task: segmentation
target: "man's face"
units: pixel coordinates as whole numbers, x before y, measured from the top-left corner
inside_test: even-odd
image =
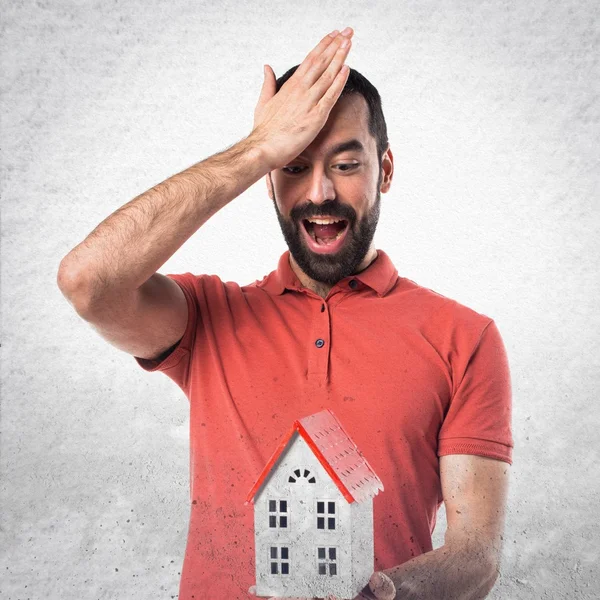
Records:
[[[351,94],[339,100],[332,110],[324,127],[310,145],[297,157],[282,168],[271,172],[272,189],[269,185],[279,223],[291,254],[302,271],[313,280],[331,285],[356,272],[371,247],[380,212],[380,188],[382,172],[379,167],[375,140],[368,131],[368,107],[363,96]],[[352,141],[342,152],[335,146]],[[334,219],[341,220],[336,223],[326,223]],[[318,217],[320,223],[310,222]]]

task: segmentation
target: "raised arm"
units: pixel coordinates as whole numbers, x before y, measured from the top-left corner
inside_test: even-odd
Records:
[[[182,291],[175,282],[156,272],[195,231],[220,209],[268,172],[259,146],[251,140],[246,139],[223,152],[215,155],[166,180],[121,207],[96,227],[83,242],[74,248],[61,262],[57,280],[59,287],[81,317],[90,323],[106,340],[128,353],[144,358],[155,358],[178,341],[184,333],[187,320],[187,305]]]
[[[271,170],[283,166],[311,143],[324,125],[344,86],[348,72],[341,69],[350,46],[340,47],[344,36],[328,34],[306,58],[301,66],[275,95],[276,79],[270,67],[265,68],[265,78],[254,116],[254,128],[249,136],[226,150],[199,163],[157,185],[118,209],[94,229],[87,238],[64,257],[59,268],[57,282],[59,287],[81,317],[90,323],[107,341],[126,352],[142,358],[156,359],[177,343],[184,333],[187,321],[187,303],[177,283],[156,272],[210,217]]]

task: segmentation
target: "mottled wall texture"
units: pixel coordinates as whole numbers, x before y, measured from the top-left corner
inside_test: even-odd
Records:
[[[36,2],[2,0],[1,244],[2,359],[0,595],[7,600],[177,598],[188,520],[188,401],[164,374],[143,372],[130,356],[110,346],[74,312],[55,284],[59,261],[106,216],[153,185],[249,135],[265,62],[279,75],[302,59],[326,32],[349,25],[356,29],[349,64],[369,77],[382,96],[396,166],[392,189],[384,195],[375,246],[386,250],[402,275],[494,318],[507,346],[513,381],[515,450],[501,575],[490,599],[590,599],[600,596],[599,458],[600,318],[599,96],[600,6],[596,0],[482,1],[261,2],[40,0]],[[270,272],[286,247],[263,179],[215,215],[159,271],[217,273],[224,279],[248,284]],[[446,520],[441,509],[433,546],[442,546]]]

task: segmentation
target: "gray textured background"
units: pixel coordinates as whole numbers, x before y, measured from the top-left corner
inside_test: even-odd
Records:
[[[594,598],[600,593],[598,562],[600,553],[598,453],[600,361],[599,294],[599,3],[593,0],[529,2],[265,2],[261,3],[155,2],[10,2],[2,1],[2,273],[1,548],[0,595],[8,599],[176,598],[188,520],[188,402],[165,375],[144,373],[129,356],[111,347],[77,316],[55,285],[59,260],[109,214],[146,189],[248,135],[262,79],[262,64],[269,63],[278,75],[301,60],[326,32],[351,24],[356,32],[349,62],[379,87],[396,164],[391,192],[384,196],[376,244],[390,255],[401,274],[494,318],[506,343],[513,378],[515,447],[502,573],[491,599]],[[262,180],[218,213],[166,263],[160,272],[215,272],[225,279],[247,284],[271,271],[286,247]],[[443,544],[444,515],[441,510],[434,546]]]

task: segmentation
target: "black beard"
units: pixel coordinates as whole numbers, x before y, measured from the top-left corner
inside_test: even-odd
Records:
[[[332,286],[342,279],[356,273],[359,266],[364,259],[372,243],[380,214],[380,193],[378,184],[375,203],[368,213],[357,223],[356,212],[350,207],[334,201],[327,201],[320,205],[310,204],[292,209],[289,220],[284,218],[278,209],[274,188],[273,189],[275,211],[284,237],[291,254],[298,265],[306,275],[315,281]],[[335,254],[318,254],[311,251],[307,246],[300,228],[304,227],[301,220],[310,217],[328,215],[346,219],[348,230],[342,248]]]

